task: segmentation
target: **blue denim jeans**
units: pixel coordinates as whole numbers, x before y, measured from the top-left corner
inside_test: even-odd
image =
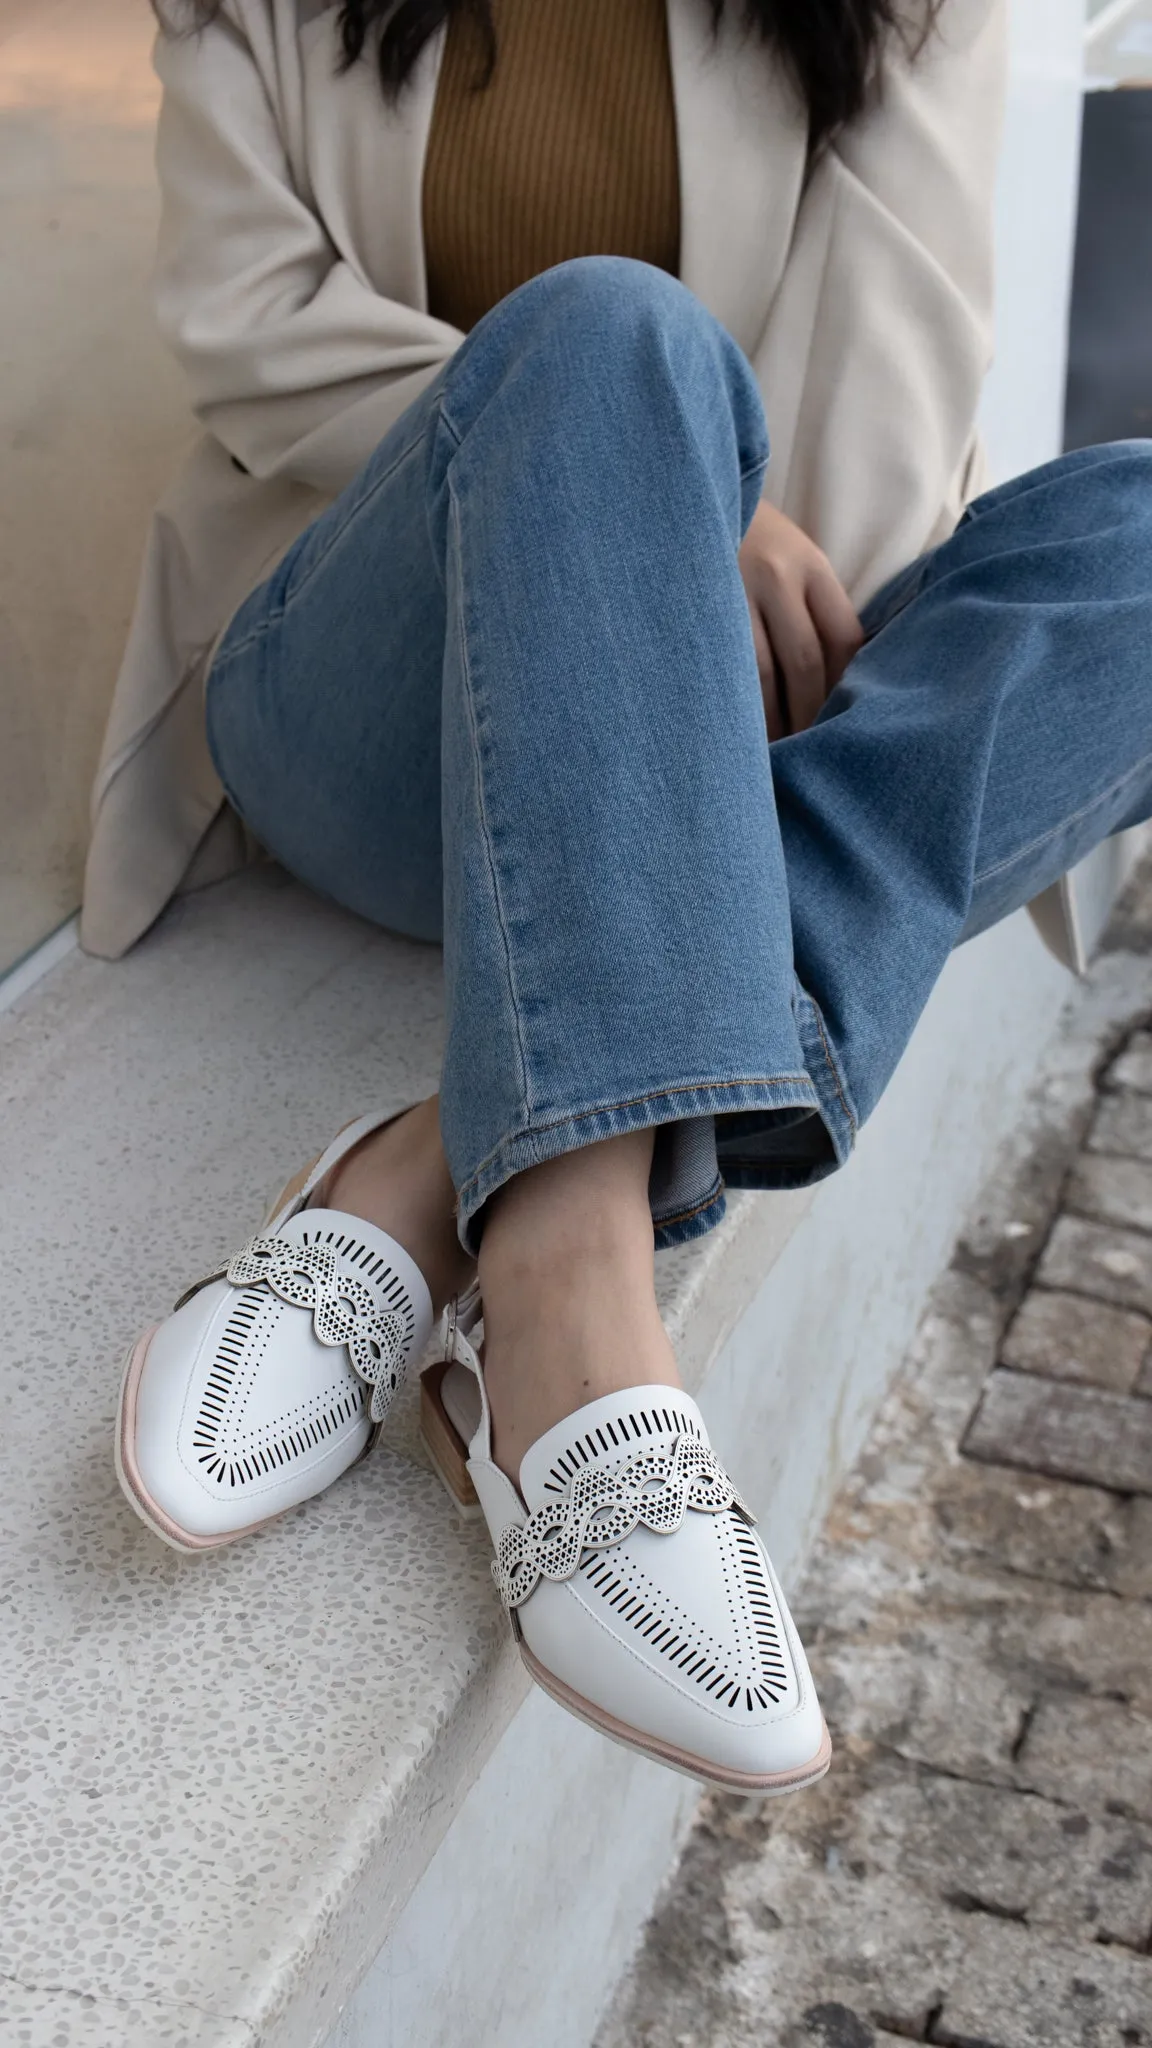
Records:
[[[1152,813],[1152,444],[1135,442],[1079,451],[989,493],[968,510],[951,539],[904,571],[867,609],[868,639],[815,726],[770,747],[736,549],[759,498],[769,450],[762,404],[747,360],[702,304],[661,271],[616,258],[586,258],[543,273],[496,306],[233,620],[212,664],[207,699],[210,745],[226,791],[259,840],[304,882],[382,926],[444,944],[447,1008],[441,1123],[466,1243],[475,1244],[484,1201],[512,1174],[572,1148],[643,1125],[657,1127],[650,1199],[659,1244],[706,1231],[722,1214],[724,1186],[801,1186],[841,1165],[885,1086],[951,949],[1036,894],[1103,837]]]

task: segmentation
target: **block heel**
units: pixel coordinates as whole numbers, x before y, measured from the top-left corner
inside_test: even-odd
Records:
[[[422,1374],[420,1385],[420,1429],[423,1442],[435,1470],[458,1513],[465,1520],[476,1520],[482,1517],[482,1509],[468,1471],[468,1446],[448,1412],[443,1397],[443,1382],[452,1369],[451,1360],[441,1360]]]

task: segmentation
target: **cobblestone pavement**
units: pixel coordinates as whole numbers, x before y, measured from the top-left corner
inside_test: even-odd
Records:
[[[1089,990],[1080,993],[1038,1093],[1036,1111],[937,1290],[912,1357],[834,1509],[796,1604],[837,1749],[831,1774],[814,1792],[776,1803],[708,1797],[682,1862],[598,2040],[598,2048],[893,2048],[906,2040],[985,2048],[1152,2048],[1152,885],[1134,891]]]

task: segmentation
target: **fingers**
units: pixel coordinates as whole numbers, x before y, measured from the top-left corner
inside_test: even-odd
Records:
[[[853,606],[826,557],[796,524],[775,508],[762,501],[739,549],[739,566],[745,588],[770,740],[811,727],[863,641],[863,633]]]
[[[863,643],[863,632],[855,610],[831,568],[826,565],[804,578],[777,578],[762,585],[750,607],[770,738],[803,731],[814,723],[826,699]]]
[[[851,660],[863,644],[864,636],[860,621],[849,598],[829,564],[810,575],[807,586],[808,611],[823,650],[827,693],[841,680]]]
[[[784,736],[785,727],[780,704],[778,681],[771,646],[763,619],[757,606],[750,602],[749,612],[769,741],[773,742]]]
[[[765,606],[767,629],[778,675],[782,680],[787,731],[801,732],[814,722],[827,696],[824,650],[806,602],[803,585],[791,582],[776,586]]]

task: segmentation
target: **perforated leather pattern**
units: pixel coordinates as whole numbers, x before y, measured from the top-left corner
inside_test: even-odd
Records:
[[[370,1400],[367,1387],[344,1371],[336,1371],[332,1382],[305,1408],[286,1412],[258,1428],[247,1424],[243,1410],[277,1312],[271,1297],[262,1290],[247,1289],[238,1297],[217,1348],[193,1427],[193,1451],[205,1477],[221,1489],[235,1489],[285,1470],[362,1414]]]
[[[716,1512],[712,1525],[727,1600],[710,1627],[681,1604],[642,1566],[626,1542],[583,1552],[577,1574],[586,1594],[608,1611],[614,1633],[624,1629],[668,1668],[669,1676],[706,1698],[710,1707],[740,1718],[775,1708],[793,1684],[793,1667],[763,1550],[751,1524],[753,1519],[733,1489],[727,1512]],[[568,1444],[543,1483],[549,1498],[564,1499],[575,1477],[595,1465],[621,1472],[620,1458],[632,1448],[661,1439],[665,1450],[674,1431],[679,1443],[701,1436],[696,1416],[669,1395],[666,1400],[625,1411]]]
[[[415,1313],[407,1291],[381,1259],[374,1259],[376,1291],[347,1269],[357,1249],[365,1260],[373,1256],[350,1239],[335,1240],[330,1236],[322,1241],[293,1243],[279,1237],[255,1237],[233,1256],[227,1268],[227,1279],[237,1287],[265,1285],[288,1305],[311,1311],[316,1338],[327,1346],[345,1345],[356,1374],[373,1389],[371,1411],[372,1422],[382,1423],[399,1384],[406,1348],[415,1330]],[[381,1302],[381,1284],[390,1280],[395,1304]],[[344,1257],[339,1262],[333,1245],[338,1242]]]
[[[621,1413],[612,1420],[596,1426],[594,1430],[576,1439],[557,1460],[544,1483],[546,1492],[562,1495],[574,1474],[604,1455],[610,1456],[633,1445],[644,1446],[661,1437],[677,1433],[700,1438],[700,1427],[691,1412],[670,1399],[666,1406],[656,1404]]]
[[[368,1410],[372,1421],[382,1421],[401,1382],[416,1330],[416,1312],[405,1284],[384,1259],[351,1235],[319,1230],[294,1244],[279,1238],[251,1240],[229,1264],[228,1277],[238,1290],[216,1350],[193,1423],[192,1449],[204,1476],[221,1489],[235,1489],[281,1473],[356,1422]],[[285,1308],[280,1304],[310,1312],[318,1340],[334,1349],[332,1376],[308,1400],[255,1424],[246,1412],[263,1358]]]
[[[715,1707],[725,1708],[739,1716],[772,1708],[784,1697],[791,1681],[791,1667],[758,1540],[736,1512],[719,1522],[716,1535],[724,1550],[725,1576],[729,1583],[728,1620],[732,1638],[724,1644],[678,1604],[629,1555],[616,1552],[588,1559],[581,1568],[581,1580],[612,1612],[615,1627],[623,1624],[666,1664],[680,1682],[687,1681]]]
[[[643,1451],[615,1466],[593,1465],[577,1471],[558,1496],[535,1510],[525,1523],[504,1528],[491,1571],[507,1608],[516,1608],[529,1598],[542,1577],[558,1582],[573,1576],[586,1553],[618,1545],[640,1526],[668,1536],[678,1529],[688,1509],[715,1515],[733,1507],[750,1522],[752,1517],[710,1449],[695,1436],[679,1435],[668,1445]]]

